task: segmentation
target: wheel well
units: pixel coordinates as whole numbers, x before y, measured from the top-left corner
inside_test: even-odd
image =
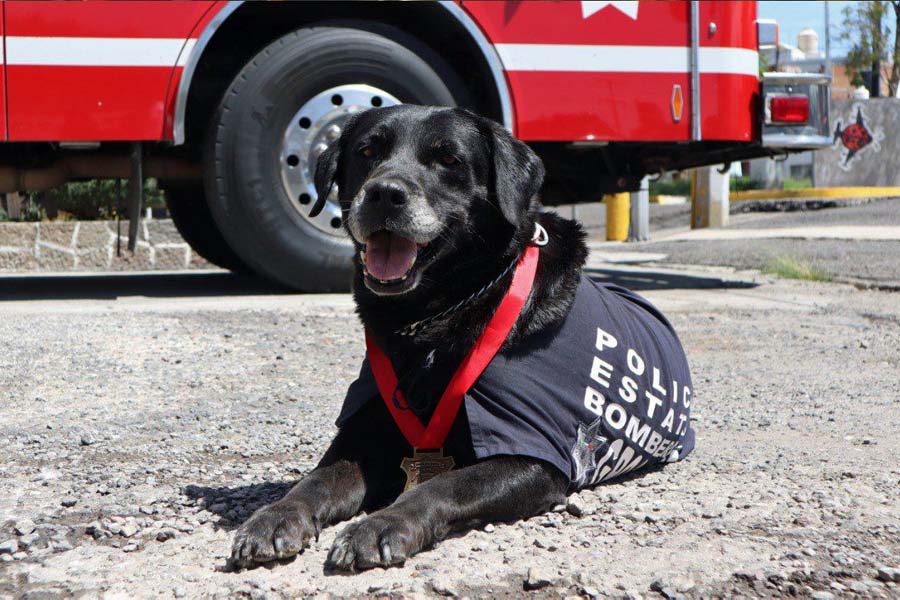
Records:
[[[223,94],[239,71],[260,50],[274,40],[301,27],[320,23],[347,20],[392,26],[413,37],[439,54],[462,79],[469,94],[466,107],[497,120],[502,120],[503,108],[490,66],[478,46],[461,23],[437,2],[414,2],[404,3],[382,2],[309,1],[300,3],[247,2],[235,10],[218,29],[207,45],[195,69],[189,90],[185,116],[185,142],[188,152],[195,157],[199,156],[204,132]]]

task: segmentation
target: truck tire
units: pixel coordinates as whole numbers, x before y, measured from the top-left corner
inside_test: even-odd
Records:
[[[250,271],[230,247],[216,226],[204,196],[203,186],[199,184],[162,184],[165,194],[167,210],[177,230],[194,252],[211,263],[222,268],[237,272],[246,272]]]
[[[259,52],[239,73],[225,93],[207,135],[204,168],[205,186],[210,210],[225,240],[239,258],[256,272],[297,290],[316,292],[348,291],[352,278],[352,244],[343,229],[340,210],[333,194],[318,217],[308,217],[316,198],[313,181],[316,159],[340,134],[342,124],[351,114],[371,107],[405,103],[455,106],[464,92],[459,80],[434,52],[399,31],[379,26],[366,30],[349,26],[303,28],[280,38]]]

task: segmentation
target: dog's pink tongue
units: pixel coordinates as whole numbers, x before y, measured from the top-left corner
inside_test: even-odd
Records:
[[[366,244],[366,268],[370,275],[380,280],[388,280],[397,279],[405,275],[412,267],[415,261],[418,249],[416,242],[389,232],[378,232],[369,237]]]

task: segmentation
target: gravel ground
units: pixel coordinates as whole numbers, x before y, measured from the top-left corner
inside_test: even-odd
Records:
[[[785,258],[808,264],[829,277],[849,282],[900,289],[900,241],[820,240],[768,239],[764,240],[728,240],[676,242],[663,242],[628,245],[627,250],[666,254],[666,259],[660,264],[707,265],[725,265],[739,269],[767,269],[779,259]]]
[[[762,239],[700,241],[654,241],[603,248],[603,253],[628,252],[642,252],[667,255],[661,265],[694,265],[727,266],[739,269],[766,269],[778,259],[785,258],[808,264],[830,277],[839,281],[896,290],[900,290],[900,241],[817,240],[779,239]],[[845,207],[789,212],[759,212],[731,215],[728,229],[737,230],[835,226],[900,225],[900,199],[849,200],[850,205]],[[690,221],[690,205],[660,206],[651,204],[651,235],[657,239],[675,231],[686,231]],[[601,205],[578,206],[578,214],[583,218],[592,238],[598,241],[604,239],[605,216]],[[561,213],[569,217],[570,212],[567,206]],[[739,208],[742,203],[734,202],[731,207]]]
[[[283,494],[291,481],[312,467],[331,436],[342,392],[355,375],[362,353],[361,333],[347,296],[216,297],[209,288],[189,299],[156,298],[84,299],[0,303],[0,490],[0,598],[57,598],[380,596],[598,597],[900,597],[900,507],[897,502],[900,446],[900,295],[836,285],[755,278],[758,287],[691,287],[692,274],[680,274],[676,285],[646,292],[671,318],[682,337],[694,372],[697,449],[686,461],[581,493],[558,511],[517,524],[496,524],[447,541],[398,568],[347,576],[325,576],[322,563],[339,527],[326,530],[309,551],[287,564],[237,573],[224,571],[232,531],[254,508]]]

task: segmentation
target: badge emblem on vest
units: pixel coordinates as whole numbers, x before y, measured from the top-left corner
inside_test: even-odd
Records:
[[[598,466],[597,461],[598,452],[607,445],[607,438],[597,434],[603,421],[601,417],[594,420],[589,426],[579,422],[576,441],[571,451],[576,469],[576,483],[581,486],[590,481]]]

